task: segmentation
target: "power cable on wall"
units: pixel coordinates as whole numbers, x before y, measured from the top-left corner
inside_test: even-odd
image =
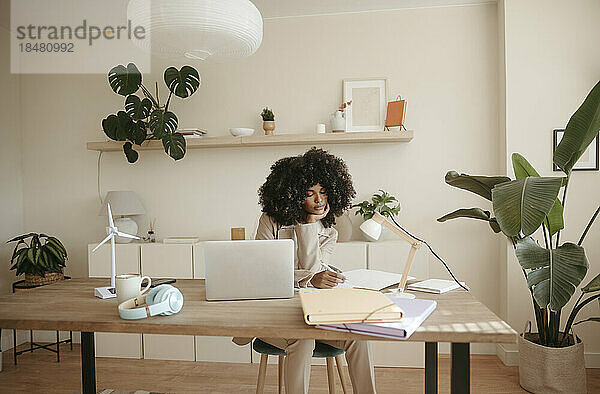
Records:
[[[101,206],[102,204],[102,197],[100,187],[100,166],[102,154],[104,152],[100,151],[99,152],[97,164],[97,188],[98,196],[100,203]]]

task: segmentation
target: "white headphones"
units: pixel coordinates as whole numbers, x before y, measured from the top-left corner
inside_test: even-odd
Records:
[[[168,284],[162,284],[150,290],[147,295],[142,295],[128,300],[118,305],[118,311],[121,318],[129,320],[146,318],[146,317],[158,315],[168,316],[179,312],[182,308],[184,299],[182,293],[176,288]]]

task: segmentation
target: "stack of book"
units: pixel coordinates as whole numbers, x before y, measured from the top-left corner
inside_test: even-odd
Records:
[[[201,129],[197,128],[183,128],[175,130],[184,136],[186,138],[199,138],[203,136],[207,133],[206,130]]]

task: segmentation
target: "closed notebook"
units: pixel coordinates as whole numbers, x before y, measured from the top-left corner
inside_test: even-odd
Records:
[[[454,281],[449,280],[437,279],[430,279],[414,283],[407,286],[408,290],[427,292],[429,293],[442,294],[460,287],[459,284]],[[466,283],[461,282],[462,286]]]
[[[301,301],[305,322],[310,325],[330,323],[373,322],[386,322],[399,321],[402,317],[402,309],[382,293],[378,291],[353,288],[341,288],[339,289],[321,289],[301,290],[299,294]]]
[[[390,296],[390,299],[396,303],[404,312],[402,320],[398,322],[372,323],[359,323],[318,325],[315,327],[330,330],[348,332],[404,340],[409,338],[421,325],[435,309],[437,305],[436,301],[423,299],[411,299],[399,298]]]

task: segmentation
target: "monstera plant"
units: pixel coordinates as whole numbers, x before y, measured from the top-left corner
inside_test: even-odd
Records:
[[[114,92],[125,97],[124,110],[110,115],[102,120],[102,127],[106,135],[111,139],[117,141],[124,141],[123,150],[127,159],[131,164],[138,160],[138,153],[133,149],[133,145],[141,145],[145,140],[152,139],[161,140],[166,153],[175,160],[183,158],[186,151],[186,142],[184,136],[177,131],[178,117],[168,109],[173,95],[184,99],[195,93],[200,85],[200,77],[196,69],[187,65],[178,70],[174,67],[167,68],[164,73],[164,81],[169,91],[169,95],[164,105],[160,104],[158,90],[158,82],[155,86],[155,98],[142,82],[142,75],[135,64],[130,63],[126,66],[120,65],[113,67],[108,74],[108,79],[110,86]],[[139,97],[136,93],[141,90],[143,97]]]
[[[445,181],[449,185],[475,193],[492,202],[493,212],[478,208],[460,209],[439,218],[439,222],[464,217],[486,221],[495,233],[503,233],[511,241],[531,294],[538,332],[538,344],[548,347],[560,347],[572,345],[576,340],[570,334],[573,325],[585,321],[600,321],[600,318],[594,317],[575,323],[577,315],[583,307],[600,298],[600,274],[581,288],[581,292],[567,320],[561,335],[560,322],[562,309],[572,297],[587,273],[589,264],[583,245],[586,235],[600,211],[599,205],[577,242],[560,242],[561,231],[564,227],[563,215],[568,186],[571,181],[573,167],[600,131],[600,81],[590,92],[582,104],[569,120],[562,139],[555,151],[553,161],[564,173],[565,177],[542,177],[524,157],[515,152],[511,157],[516,180],[501,176],[495,177],[466,175],[451,171],[446,174]],[[542,246],[531,236],[541,229]]]

